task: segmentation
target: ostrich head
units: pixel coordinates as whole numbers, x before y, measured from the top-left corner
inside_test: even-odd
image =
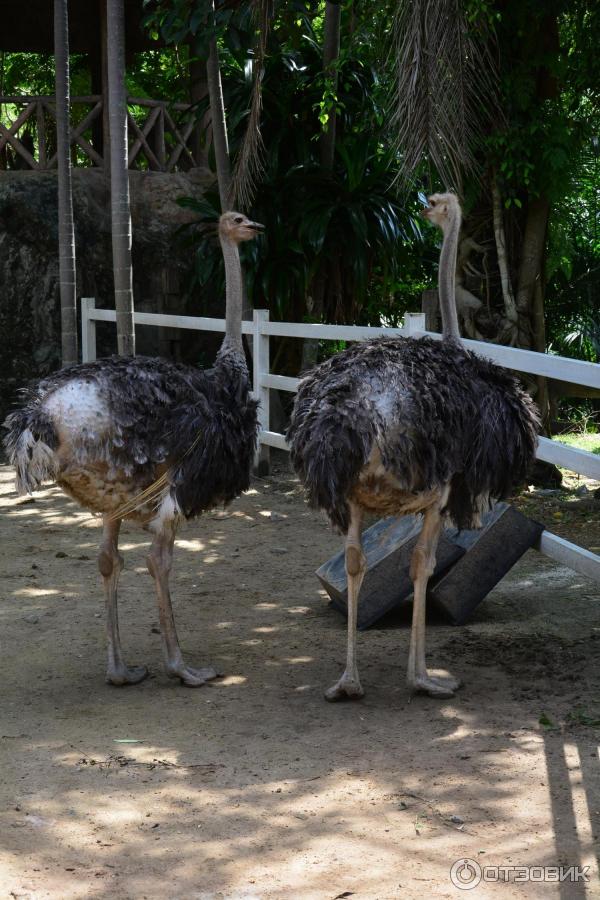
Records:
[[[238,244],[242,242],[254,239],[260,233],[264,231],[264,225],[253,221],[240,213],[232,211],[228,211],[221,215],[219,222],[219,233],[222,238],[231,242]]]
[[[431,223],[437,226],[443,231],[452,224],[456,223],[457,219],[460,221],[461,210],[457,196],[453,193],[447,193],[436,193],[427,198],[428,206],[421,210],[421,215]]]

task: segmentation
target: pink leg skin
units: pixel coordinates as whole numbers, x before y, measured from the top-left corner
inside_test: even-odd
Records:
[[[165,666],[168,676],[174,678],[179,678],[184,685],[191,687],[199,687],[219,675],[214,668],[196,669],[186,665],[180,648],[173,615],[169,586],[169,575],[171,570],[176,527],[172,520],[164,522],[160,531],[155,535],[147,562],[148,568],[155,581],[157,593],[159,617]]]
[[[105,515],[104,520],[103,539],[98,558],[98,566],[103,579],[106,607],[106,624],[108,648],[108,657],[106,679],[108,683],[118,686],[140,683],[148,674],[147,668],[142,666],[130,667],[124,663],[122,655],[118,619],[117,589],[119,577],[123,567],[123,559],[118,550],[118,540],[121,520],[112,521]]]
[[[425,656],[426,606],[426,592],[428,580],[434,569],[436,550],[442,526],[442,520],[439,507],[435,506],[425,510],[423,527],[411,560],[410,575],[414,585],[413,615],[408,664],[407,681],[410,688],[416,692],[423,692],[438,698],[451,698],[460,685],[459,681],[451,677],[445,678],[430,676],[427,671]]]
[[[360,590],[366,569],[366,559],[362,550],[361,533],[361,511],[358,506],[351,504],[351,520],[345,544],[345,558],[348,588],[348,612],[347,657],[346,668],[339,681],[325,692],[325,697],[328,701],[333,702],[343,699],[360,699],[364,694],[360,682],[356,660],[356,649],[357,639],[356,630],[358,599]]]

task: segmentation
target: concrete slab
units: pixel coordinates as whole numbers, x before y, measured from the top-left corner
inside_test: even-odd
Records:
[[[360,630],[366,629],[386,613],[411,599],[413,588],[409,575],[410,559],[422,526],[422,518],[415,516],[389,517],[381,520],[363,532],[363,547],[367,560],[367,569],[359,597],[358,626]],[[316,574],[337,609],[347,615],[347,583],[343,549],[317,570]],[[440,539],[435,572],[440,575],[465,553],[465,549],[443,533]]]
[[[482,529],[459,532],[455,529],[448,529],[445,533],[450,541],[463,549],[464,553],[448,571],[431,579],[428,590],[428,602],[441,611],[453,624],[462,624],[469,618],[475,609],[529,548],[535,544],[544,529],[543,525],[528,518],[506,503],[498,503],[482,518]]]

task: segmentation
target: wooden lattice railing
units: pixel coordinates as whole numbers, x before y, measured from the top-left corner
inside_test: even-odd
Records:
[[[128,97],[129,168],[169,172],[197,165],[189,142],[196,122],[193,108],[186,104],[141,98]],[[0,169],[23,169],[48,170],[56,167],[56,118],[54,98],[50,96],[0,96]],[[103,98],[99,95],[71,97],[71,156],[73,165],[104,168],[103,139]]]

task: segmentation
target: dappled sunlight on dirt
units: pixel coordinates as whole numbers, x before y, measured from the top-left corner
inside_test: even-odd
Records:
[[[600,593],[597,586],[530,552],[462,629],[434,621],[427,632],[431,668],[459,675],[465,685],[452,701],[409,696],[404,683],[410,619],[404,611],[359,636],[359,663],[366,696],[361,703],[329,705],[321,694],[342,672],[345,653],[345,621],[328,606],[313,571],[340,547],[322,517],[305,509],[297,484],[282,466],[273,477],[254,481],[253,489],[223,514],[216,512],[183,529],[177,542],[172,579],[176,620],[189,664],[214,665],[223,677],[193,691],[164,676],[152,582],[144,566],[150,536],[125,523],[121,545],[126,564],[121,583],[120,621],[128,663],[149,665],[152,677],[137,686],[119,689],[104,684],[105,647],[102,592],[95,563],[101,525],[53,488],[24,503],[11,492],[8,469],[0,468],[3,564],[1,603],[3,671],[1,722],[0,883],[6,897],[61,900],[88,898],[207,900],[249,898],[331,900],[341,895],[381,899],[466,896],[450,884],[451,863],[466,856],[484,865],[587,865],[596,879],[600,824]],[[526,897],[593,898],[592,885],[527,884]],[[471,892],[471,896],[524,897],[522,886],[507,884]]]

